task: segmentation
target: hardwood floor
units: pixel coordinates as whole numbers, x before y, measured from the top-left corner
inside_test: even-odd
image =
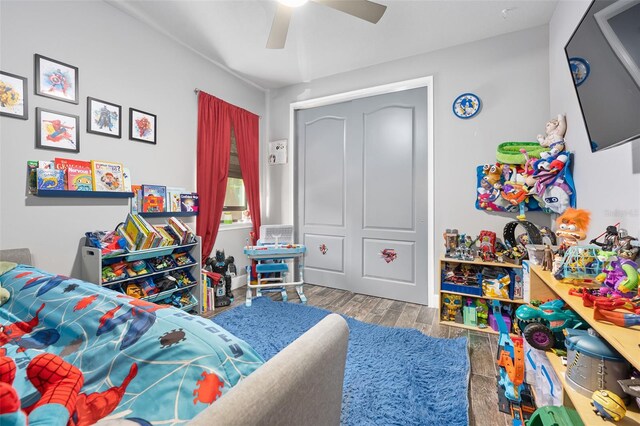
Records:
[[[470,408],[470,424],[480,426],[507,426],[511,424],[510,419],[504,414],[499,412],[497,408],[495,355],[497,350],[497,336],[458,328],[439,325],[435,308],[352,293],[347,291],[306,284],[304,287],[309,306],[315,306],[352,317],[361,321],[393,327],[415,328],[427,335],[443,338],[467,337],[469,341],[469,348],[471,363],[470,390],[469,394]],[[231,306],[217,309],[213,312],[204,313],[204,317],[213,317],[229,309],[245,302],[246,286],[233,291],[236,298]],[[298,303],[299,298],[293,289],[288,289],[289,302]],[[281,300],[281,293],[266,293],[274,300]]]

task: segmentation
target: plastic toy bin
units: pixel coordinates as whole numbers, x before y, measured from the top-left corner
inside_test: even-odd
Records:
[[[453,292],[471,295],[474,296],[482,296],[482,288],[479,284],[478,286],[456,284],[448,282],[442,282],[441,287],[442,292]]]

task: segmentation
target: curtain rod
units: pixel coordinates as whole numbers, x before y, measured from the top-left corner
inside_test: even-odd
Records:
[[[194,92],[197,96],[198,94],[201,90],[197,88],[196,89],[195,87]],[[262,115],[259,115],[247,110],[247,111],[252,113],[253,114],[258,115],[259,119],[262,119]]]

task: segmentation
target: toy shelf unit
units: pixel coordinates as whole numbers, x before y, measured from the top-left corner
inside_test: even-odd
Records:
[[[111,256],[104,256],[99,248],[91,247],[85,245],[81,247],[82,278],[86,281],[126,294],[126,287],[130,284],[139,284],[139,293],[132,295],[146,301],[162,304],[169,304],[186,311],[201,314],[202,310],[201,296],[202,292],[201,255],[201,238],[197,235],[192,243],[127,252]],[[104,269],[110,267],[118,271],[105,276]]]
[[[600,338],[605,340],[612,347],[636,369],[640,369],[640,327],[626,328],[607,323],[595,321],[593,308],[585,307],[581,297],[570,295],[569,290],[574,286],[556,280],[549,271],[544,271],[540,266],[532,265],[530,275],[531,299],[545,300],[552,299],[561,299],[597,332]],[[545,353],[563,386],[563,405],[573,408],[577,411],[585,425],[609,424],[595,414],[591,402],[591,398],[572,388],[565,378],[566,366],[563,365],[561,358],[550,352]],[[614,424],[618,425],[640,425],[640,410],[634,400],[627,404],[626,417]]]
[[[143,217],[193,217],[198,215],[198,211],[192,212],[172,212],[166,211],[164,212],[138,212],[137,214]]]
[[[474,261],[443,257],[440,260],[440,284],[439,288],[440,302],[438,316],[440,324],[493,334],[498,334],[497,324],[491,308],[491,301],[496,300],[500,302],[503,308],[502,315],[509,327],[512,328],[512,317],[518,305],[526,303],[524,299],[524,282],[522,274],[522,266],[508,263],[486,262],[478,258]],[[460,307],[451,312],[448,305]],[[485,327],[479,326],[486,323]]]

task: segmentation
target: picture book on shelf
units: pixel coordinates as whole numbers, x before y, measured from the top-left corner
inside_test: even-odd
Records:
[[[123,185],[124,183],[123,191],[127,192],[131,192],[132,190],[131,176],[129,168],[124,167],[126,168],[123,168]]]
[[[50,169],[37,169],[37,186],[38,190],[64,190],[64,173],[62,170]]]
[[[90,161],[82,161],[64,158],[54,158],[54,169],[61,170],[64,172],[65,180],[65,189],[70,190],[92,190],[91,165]],[[69,168],[72,167],[72,177],[69,176]]]
[[[130,199],[131,205],[131,213],[136,214],[140,212],[141,211],[142,199],[142,186],[140,185],[132,185],[131,188],[132,193],[133,192],[134,196]]]
[[[91,165],[93,176],[93,190],[98,191],[121,192],[123,191],[123,168],[122,164],[118,163],[107,162],[91,160]]]
[[[38,161],[27,161],[27,182],[28,194],[33,194],[37,193],[37,177]]]
[[[184,193],[186,192],[184,188],[176,187],[167,187],[166,192],[167,190],[167,206],[166,211],[173,212],[181,212],[180,194]]]
[[[165,211],[166,199],[166,187],[158,185],[146,185],[142,184],[142,212],[161,212]]]
[[[197,193],[188,193],[186,194],[184,193],[180,195],[181,212],[198,212],[199,204],[199,198]]]

